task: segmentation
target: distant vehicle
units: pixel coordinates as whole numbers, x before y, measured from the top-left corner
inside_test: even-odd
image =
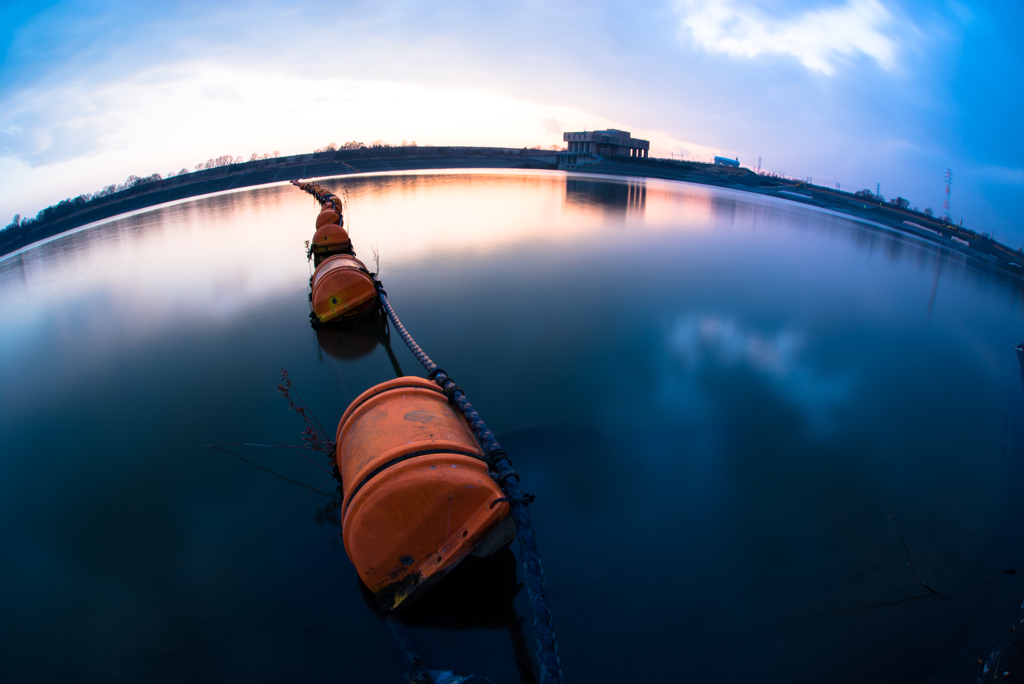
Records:
[[[740,165],[738,159],[731,159],[718,156],[714,156],[714,164],[727,166],[734,167],[739,167]]]

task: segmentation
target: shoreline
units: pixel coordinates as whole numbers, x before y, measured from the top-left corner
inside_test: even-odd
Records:
[[[0,231],[0,261],[8,255],[99,221],[159,205],[225,191],[292,180],[399,171],[466,169],[536,169],[561,170],[578,174],[675,180],[726,188],[791,201],[834,212],[915,237],[968,256],[1010,276],[1024,280],[1024,255],[988,237],[924,214],[841,191],[782,178],[757,174],[749,169],[682,161],[625,157],[572,166],[560,165],[556,152],[531,149],[464,147],[408,147],[404,148],[368,148],[301,155],[234,164],[148,183],[87,203],[61,217],[8,236],[10,228]]]
[[[554,151],[489,148],[451,148],[446,153],[421,147],[419,153],[382,155],[376,150],[362,158],[346,155],[344,159],[318,159],[316,154],[233,165],[159,181],[118,193],[50,223],[43,224],[15,240],[4,242],[0,232],[0,263],[25,250],[113,218],[145,211],[157,206],[184,202],[196,197],[237,192],[250,187],[282,184],[290,180],[331,177],[344,180],[344,176],[410,171],[547,169],[565,171],[572,174],[596,179],[649,178],[711,186],[805,204],[827,213],[848,217],[876,228],[914,237],[954,253],[960,253],[1005,275],[1024,280],[1019,264],[1024,264],[1024,256],[986,237],[921,214],[819,186],[757,174],[746,169],[658,159],[614,159],[576,166],[560,166]],[[1024,611],[1005,630],[998,645],[987,655],[977,654],[977,683],[993,678],[1024,683]]]
[[[15,252],[95,222],[158,205],[210,194],[308,177],[320,177],[394,171],[469,168],[550,168],[550,164],[530,158],[543,151],[496,148],[375,148],[329,153],[315,153],[233,164],[147,183],[86,203],[60,217],[9,235],[10,227],[0,230],[0,260]]]
[[[1024,280],[1024,255],[984,235],[912,210],[900,208],[847,192],[785,179],[759,175],[746,169],[653,159],[634,160],[626,158],[607,161],[597,166],[601,173],[669,179],[727,188],[795,202],[851,217],[873,225],[916,237],[938,246],[964,254],[1007,275]]]

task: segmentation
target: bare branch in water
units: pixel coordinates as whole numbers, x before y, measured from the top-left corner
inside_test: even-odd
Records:
[[[225,446],[245,446],[271,448],[281,448],[297,450],[303,450],[320,451],[309,446],[275,445],[269,445],[250,443],[221,443],[214,445],[205,445],[213,448]],[[300,454],[303,458],[311,463],[318,468],[329,474],[333,477],[333,473],[322,466],[321,464],[314,461],[304,454]]]
[[[319,488],[315,489],[295,480],[289,478],[252,462],[239,455],[215,445],[204,445],[208,448],[214,449],[230,455],[257,469],[270,474],[282,480],[298,486],[311,492],[329,497],[332,495],[319,491]]]
[[[325,436],[327,432],[304,403],[296,388],[290,379],[286,369],[281,369],[282,382],[278,386],[278,392],[288,401],[288,407],[302,417],[307,427],[302,431],[303,439],[311,449],[324,453],[333,461],[335,450],[335,443]],[[298,401],[292,400],[292,392]]]
[[[809,616],[811,618],[816,618],[857,611],[898,605],[912,601],[929,598],[940,595],[934,592],[932,593],[915,596],[897,601],[881,603],[875,603],[868,605],[836,610]]]
[[[1005,575],[1015,575],[1020,568],[1016,568],[1010,569],[1005,569],[1001,571],[995,575],[987,581],[972,591],[978,591],[982,589],[1001,577]]]
[[[250,443],[220,443],[213,445],[203,445],[209,447],[232,446],[246,446],[270,448],[285,448],[290,449],[313,450],[312,447],[305,446],[285,445],[273,445]]]
[[[326,497],[329,501],[326,505],[318,509],[316,518],[318,523],[326,521],[333,525],[340,526],[340,510],[342,498],[341,477],[335,462],[336,444],[325,436],[326,432],[303,401],[291,380],[286,369],[281,369],[282,380],[277,389],[287,402],[290,410],[294,411],[302,418],[306,425],[301,434],[305,445],[299,446],[281,444],[225,443],[204,446],[228,454],[257,469],[316,494]],[[302,457],[331,476],[316,489],[252,462],[238,454],[222,447],[226,446],[242,446],[266,448],[280,448],[298,451]],[[329,458],[330,470],[303,453],[307,451],[319,452]],[[336,483],[335,493],[322,491],[332,481]]]
[[[903,543],[908,561],[909,566],[920,585],[931,593],[936,595],[942,598],[946,598],[943,594],[933,589],[923,582],[915,568],[912,562],[911,556],[907,542],[900,525],[897,517],[890,503],[880,494],[892,514],[893,521],[895,521]]]
[[[908,544],[892,505],[883,496],[879,494],[891,512],[891,517],[895,522],[905,549],[908,564],[919,584],[930,593],[926,594],[915,596],[892,602],[878,602],[868,605],[836,610],[809,616],[810,617],[821,617],[869,609],[894,606],[909,602],[932,597],[949,598],[924,583],[913,564]],[[1011,571],[1002,571],[1012,575],[1016,570]],[[1003,573],[994,577],[989,582],[993,581]]]

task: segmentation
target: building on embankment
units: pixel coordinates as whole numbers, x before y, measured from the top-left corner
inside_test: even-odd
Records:
[[[650,141],[633,138],[629,132],[612,129],[605,130],[576,132],[563,132],[563,139],[567,144],[567,150],[561,156],[580,158],[593,157],[607,158],[617,156],[625,156],[641,158],[648,158]]]

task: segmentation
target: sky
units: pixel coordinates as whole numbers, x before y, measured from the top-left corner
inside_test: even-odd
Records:
[[[708,161],[716,154],[740,159],[741,164],[844,189],[880,188],[885,197],[904,196],[913,205],[943,213],[945,169],[952,169],[951,217],[1013,246],[1024,244],[1024,135],[1021,131],[1024,107],[1024,1],[815,0],[770,2],[731,0],[481,2],[192,2],[59,2],[4,0],[0,14],[0,226],[58,201],[136,176],[165,175],[222,155],[295,154],[346,141],[519,147],[562,143],[562,131],[619,128],[651,141],[651,155]]]

